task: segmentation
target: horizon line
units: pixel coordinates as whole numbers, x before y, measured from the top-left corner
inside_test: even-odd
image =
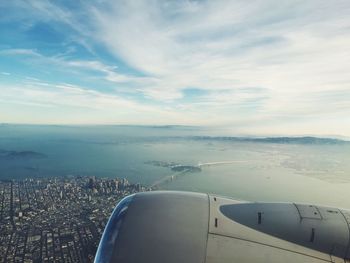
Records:
[[[197,125],[175,124],[114,124],[110,123],[102,124],[94,124],[90,123],[82,124],[69,124],[37,123],[12,123],[0,122],[0,126],[31,126],[64,127],[77,127],[75,128],[84,127],[134,127],[157,128],[175,128],[177,127],[182,128],[205,129],[224,130],[230,127],[221,126],[217,127],[205,125]],[[350,136],[343,135],[339,134],[318,134],[306,133],[300,134],[296,133],[292,134],[279,134],[281,133],[259,134],[237,133],[235,134],[233,133],[229,135],[213,135],[215,136],[200,135],[198,136],[211,137],[215,137],[248,138],[283,138],[281,137],[290,138],[303,138],[308,137],[324,139],[333,139],[345,141],[350,141]]]

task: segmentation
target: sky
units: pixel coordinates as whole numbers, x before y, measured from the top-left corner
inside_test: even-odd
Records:
[[[158,1],[117,1],[113,0],[77,1],[25,1],[15,0],[11,1],[0,1],[0,123],[53,124],[85,124],[192,125],[216,127],[223,127],[235,134],[333,135],[350,136],[350,1],[346,0],[292,0],[286,1],[272,0]]]

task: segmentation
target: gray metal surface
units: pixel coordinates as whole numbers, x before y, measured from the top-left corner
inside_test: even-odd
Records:
[[[347,223],[344,217],[341,213],[339,209],[320,207],[309,205],[279,204],[266,203],[244,203],[246,204],[224,205],[219,208],[223,214],[229,218],[239,223],[259,231],[284,240],[306,247],[328,254],[343,258],[345,258],[349,244],[349,231]]]
[[[106,226],[103,234],[97,251],[95,257],[95,262],[102,263],[106,263],[113,262],[113,255],[115,247],[119,246],[117,239],[120,229],[123,224],[126,215],[128,211],[129,206],[133,200],[135,195],[131,195],[122,199],[118,204],[114,210]]]
[[[123,199],[115,209],[106,227],[97,252],[95,263],[121,262],[126,263],[176,263],[242,263],[246,262],[257,263],[328,262],[339,263],[350,262],[350,211],[318,206],[282,203],[252,203],[197,193],[175,192],[164,192],[155,192],[141,193]]]
[[[340,210],[340,211],[346,220],[348,225],[349,232],[350,234],[350,211],[348,210]],[[350,241],[349,244],[347,249],[347,253],[346,260],[347,258],[349,263],[350,261]],[[349,239],[350,240],[350,236]]]
[[[208,196],[204,194],[198,194],[184,193],[180,194],[173,192],[154,192],[136,195],[129,207],[122,226],[118,235],[116,244],[111,262],[118,262],[129,263],[133,262],[172,263],[204,263],[205,261],[209,213]]]
[[[206,263],[323,263],[331,261],[323,260],[317,258],[294,252],[290,250],[286,250],[240,239],[232,238],[225,236],[209,234],[208,242],[207,257]]]
[[[280,262],[279,257],[280,253],[289,255],[289,259],[284,262],[293,262],[292,257],[294,254],[295,258],[295,262],[331,262],[331,255],[306,247],[255,229],[246,225],[239,223],[223,214],[220,210],[222,206],[231,205],[239,206],[245,204],[252,204],[247,202],[239,202],[225,198],[210,196],[210,212],[209,235],[215,235],[216,239],[214,240],[223,240],[219,237],[225,237],[229,239],[245,241],[243,243],[246,247],[237,251],[237,247],[233,247],[229,250],[238,253],[234,258],[242,258],[242,262],[255,262],[256,255],[261,255],[260,260],[256,261],[269,263]],[[221,252],[210,249],[211,244],[208,242],[207,258],[214,258],[218,261],[211,261],[206,263],[227,262],[221,260],[223,256]],[[283,206],[284,204],[274,204],[274,210],[279,211],[279,205]],[[242,242],[231,241],[232,246],[237,246],[233,244],[242,244]],[[258,222],[258,214],[250,219]],[[221,245],[224,242],[218,241]],[[343,258],[340,262],[344,263]]]

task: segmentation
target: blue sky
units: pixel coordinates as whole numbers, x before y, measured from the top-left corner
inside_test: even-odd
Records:
[[[199,125],[223,127],[235,134],[283,134],[350,135],[350,2],[346,0],[274,1],[111,1],[18,1],[0,1],[0,122],[11,123],[68,124],[128,124],[159,125],[170,124]]]

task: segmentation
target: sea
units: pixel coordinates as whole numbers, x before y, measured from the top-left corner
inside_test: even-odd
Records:
[[[241,137],[212,128],[185,126],[130,126],[126,125],[86,126],[24,125],[0,124],[0,180],[13,180],[29,178],[72,176],[91,176],[111,178],[125,178],[131,182],[161,190],[175,190],[203,192],[229,197],[240,200],[268,202],[292,202],[333,206],[350,209],[350,142],[345,140],[309,137]]]

